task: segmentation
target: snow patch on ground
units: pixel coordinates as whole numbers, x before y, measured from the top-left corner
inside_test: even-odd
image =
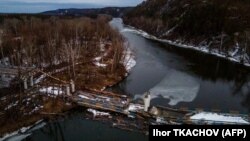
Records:
[[[33,82],[36,84],[37,84],[41,82],[46,76],[44,73],[43,75],[42,75]]]
[[[83,95],[79,95],[77,96],[83,99],[92,99],[88,97]]]
[[[94,117],[99,116],[110,116],[110,114],[106,112],[101,112],[97,110],[92,109],[88,109],[86,110],[94,115]]]
[[[100,51],[103,52],[105,51],[105,43],[101,42],[100,45]]]
[[[139,111],[144,109],[144,106],[139,104],[135,104],[131,103],[126,111],[130,112],[128,111],[134,112]]]
[[[220,114],[214,113],[205,112],[201,112],[199,113],[198,113],[190,117],[191,120],[203,120],[207,121],[222,122],[231,123],[244,124],[248,124],[250,123],[241,117],[237,116],[232,116]]]
[[[108,64],[104,64],[99,62],[94,62],[95,65],[101,67],[106,67],[107,65]]]
[[[55,96],[63,94],[63,92],[61,88],[55,87],[50,86],[50,87],[45,88],[41,88],[40,87],[39,92],[44,93],[52,94],[53,95],[57,95]]]
[[[157,117],[156,120],[157,123],[162,124],[168,124],[168,123],[165,119],[161,117]]]
[[[102,58],[106,56],[106,54],[102,55],[104,56],[101,56],[94,58],[94,64],[99,67],[107,67],[107,64],[101,63],[99,62],[103,59]]]
[[[94,58],[94,61],[100,61],[102,58],[102,56],[101,56]]]
[[[128,73],[129,72],[130,72],[132,68],[136,65],[136,62],[135,57],[130,49],[128,48],[124,53],[123,65],[124,65]]]
[[[31,115],[36,112],[40,110],[41,108],[42,110],[44,106],[40,106],[42,105],[38,106],[40,105],[36,106],[33,110],[28,113],[24,113],[24,115]]]
[[[90,95],[92,94],[86,94],[85,92],[85,94],[81,92],[78,92],[78,97],[82,99],[85,99],[94,101],[109,102],[112,100],[108,97],[102,96],[101,95],[95,96]]]
[[[81,99],[91,100],[96,101],[97,98],[86,95],[80,94],[77,96]]]
[[[18,101],[14,102],[16,103],[12,103],[5,108],[4,110],[8,110],[12,108],[13,107],[18,106],[16,105],[20,102]]]

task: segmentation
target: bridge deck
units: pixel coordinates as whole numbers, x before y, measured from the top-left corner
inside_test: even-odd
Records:
[[[76,103],[81,106],[97,109],[101,110],[105,110],[113,112],[115,112],[128,115],[127,114],[125,111],[129,104],[129,99],[127,98],[116,96],[118,97],[112,96],[106,96],[95,94],[85,92],[81,92],[77,95],[70,97],[72,101]]]

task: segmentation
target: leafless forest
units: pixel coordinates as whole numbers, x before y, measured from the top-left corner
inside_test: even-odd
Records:
[[[78,18],[68,17],[44,17],[19,15],[21,16],[3,16],[0,25],[0,69],[15,70],[19,72],[17,76],[11,76],[8,80],[10,84],[7,88],[0,88],[1,94],[0,113],[1,111],[0,124],[0,133],[17,129],[22,126],[28,125],[44,117],[41,113],[61,113],[74,105],[67,105],[65,99],[59,96],[65,90],[65,86],[69,85],[71,81],[74,81],[77,90],[102,90],[104,88],[115,84],[125,76],[126,72],[124,64],[124,54],[126,50],[123,37],[114,29],[110,27],[109,22],[111,18],[105,15],[100,15],[96,18],[92,18],[82,17]],[[26,72],[32,75],[33,87],[30,86],[32,80],[25,78],[27,76]],[[25,86],[24,81],[28,81],[28,89],[25,91]],[[1,77],[5,78],[7,74],[1,74]]]

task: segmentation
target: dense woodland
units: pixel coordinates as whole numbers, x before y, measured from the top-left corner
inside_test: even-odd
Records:
[[[123,17],[125,23],[144,30],[149,33],[161,38],[173,40],[177,40],[180,42],[188,44],[193,44],[197,46],[203,46],[201,45],[209,46],[210,49],[216,49],[229,55],[229,51],[235,50],[236,46],[240,50],[239,53],[246,53],[250,54],[250,49],[249,45],[250,37],[250,0],[178,0],[147,0],[133,9]],[[249,60],[249,58],[245,58]]]
[[[0,58],[2,58],[2,64],[5,57],[5,64],[13,66],[47,68],[53,66],[63,64],[71,64],[70,73],[71,77],[75,76],[74,64],[78,63],[89,62],[95,57],[100,54],[100,46],[111,46],[114,55],[112,66],[113,71],[119,65],[122,55],[123,40],[119,33],[111,28],[108,23],[111,17],[105,16],[99,16],[95,19],[84,17],[77,18],[67,17],[30,16],[3,16],[1,21],[0,30]]]
[[[86,90],[103,90],[106,86],[111,86],[122,80],[127,72],[124,64],[124,60],[126,53],[123,37],[108,24],[112,17],[101,15],[95,18],[67,16],[22,15],[0,15],[0,68],[5,68],[18,70],[18,76],[10,77],[0,73],[0,80],[11,84],[6,87],[0,87],[0,96],[1,100],[0,105],[0,136],[7,132],[15,131],[21,127],[30,125],[44,118],[53,118],[50,114],[46,116],[40,113],[62,113],[74,107],[74,104],[67,104],[65,97],[65,91],[70,82],[74,81],[75,87],[77,91]],[[30,74],[30,70],[32,70],[33,81],[34,85],[32,87],[29,82],[27,90],[25,90],[23,81],[32,82],[28,79],[26,74]]]

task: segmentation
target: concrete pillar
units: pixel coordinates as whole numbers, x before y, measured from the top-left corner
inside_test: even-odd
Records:
[[[30,86],[33,87],[34,86],[33,75],[31,75],[30,78]]]
[[[27,79],[25,77],[23,81],[24,86],[24,90],[27,90],[28,88]]]
[[[59,85],[58,90],[58,95],[60,95],[61,87],[61,85]]]
[[[70,92],[70,86],[68,85],[66,85],[66,95],[70,96],[71,95]]]
[[[53,85],[52,87],[51,93],[54,97],[55,93],[55,87]]]
[[[71,88],[71,92],[74,93],[75,91],[75,84],[73,80],[70,81]]]
[[[147,112],[149,107],[150,107],[150,105],[151,97],[149,92],[147,92],[144,96],[144,111]]]

